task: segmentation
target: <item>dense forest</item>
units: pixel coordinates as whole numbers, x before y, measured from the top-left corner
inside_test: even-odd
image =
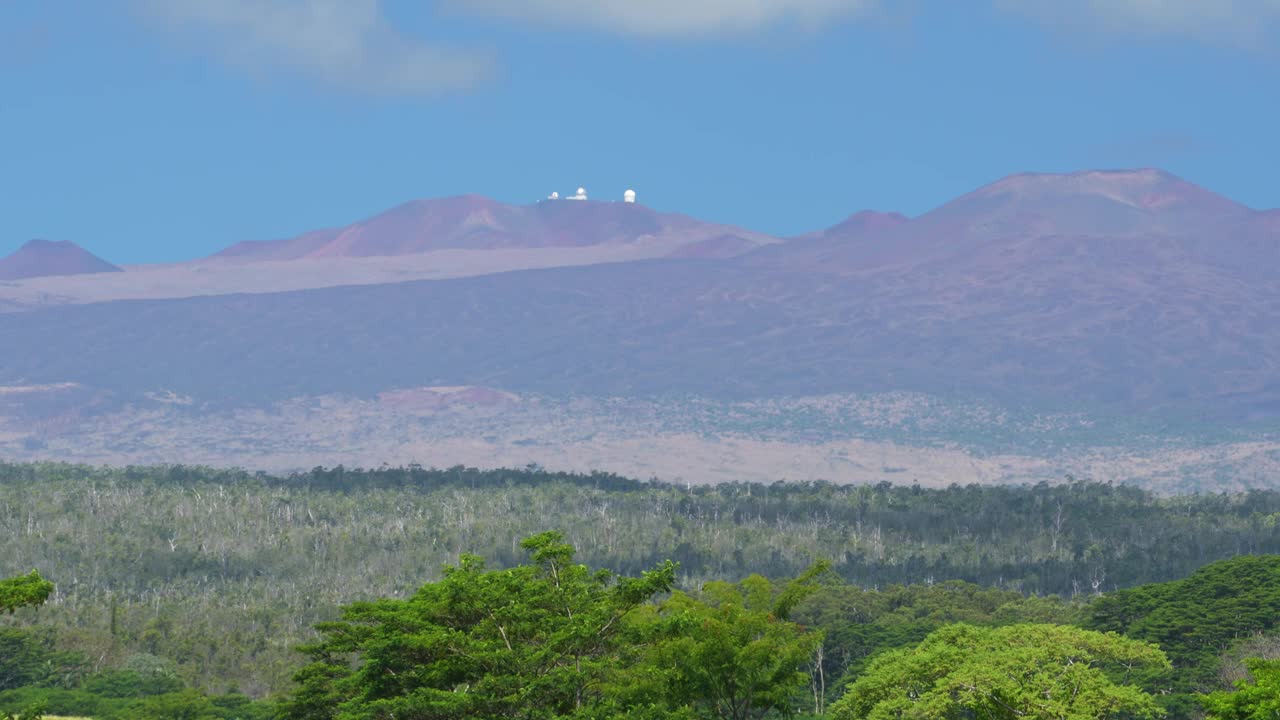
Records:
[[[1264,687],[1274,618],[1280,617],[1280,561],[1264,555],[1280,552],[1280,492],[1162,498],[1131,488],[1080,482],[1024,487],[844,487],[816,484],[679,487],[600,474],[570,475],[540,470],[319,469],[286,477],[186,467],[124,468],[0,464],[0,577],[25,577],[34,568],[54,583],[41,603],[15,603],[0,628],[0,712],[44,702],[48,710],[104,717],[315,717],[319,705],[348,708],[341,717],[457,717],[458,708],[387,713],[360,704],[380,692],[394,705],[395,689],[370,690],[367,662],[402,643],[377,629],[417,626],[467,634],[508,671],[512,688],[551,657],[595,658],[588,666],[648,668],[645,678],[577,674],[548,688],[547,716],[728,717],[686,658],[738,657],[753,638],[770,638],[767,657],[791,659],[771,671],[743,718],[802,712],[869,718],[884,707],[854,707],[844,689],[911,671],[891,651],[913,647],[925,655],[963,652],[997,662],[1027,662],[1032,653],[996,654],[1007,639],[989,634],[1007,626],[1097,655],[1091,682],[1116,681],[1115,662],[1131,668],[1115,691],[1149,693],[1125,711],[1189,717],[1201,712],[1199,694],[1226,690],[1234,679]],[[548,571],[545,552],[576,553],[572,567],[609,569],[577,578],[581,617],[623,617],[598,644],[499,648],[486,621],[447,625],[460,592],[481,608],[487,593],[528,604],[530,617],[548,623],[554,596],[533,593]],[[420,671],[400,689],[412,697],[432,692],[428,675],[471,688],[501,685],[481,664]],[[580,636],[579,625],[549,625],[529,637]],[[498,571],[524,573],[527,580],[498,593]],[[1101,643],[1096,632],[1114,632],[1134,644]],[[716,644],[689,629],[721,627]],[[624,687],[648,687],[649,709]],[[197,707],[199,714],[175,715],[177,707]],[[577,686],[569,707],[562,689]]]

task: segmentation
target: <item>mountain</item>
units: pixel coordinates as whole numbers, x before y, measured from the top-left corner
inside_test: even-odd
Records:
[[[951,221],[969,231],[988,235],[1013,233],[1123,235],[1141,233],[1186,231],[1209,227],[1253,213],[1249,208],[1160,170],[1142,169],[1113,171],[1097,170],[1065,174],[1031,173],[1015,175],[993,183],[946,204],[925,216],[933,221]]]
[[[309,258],[399,256],[446,250],[488,250],[625,246],[641,243],[667,247],[666,252],[680,254],[684,248],[692,246],[691,254],[698,255],[697,245],[710,242],[714,247],[713,254],[742,252],[776,241],[764,235],[702,222],[683,215],[660,213],[635,203],[566,200],[548,200],[529,206],[507,205],[479,195],[413,201],[349,226],[307,233],[288,240],[239,242],[214,256],[222,259],[293,260]],[[730,245],[720,240],[728,235],[738,240]]]
[[[37,239],[28,242],[12,254],[0,260],[0,280],[16,280],[52,276],[78,275],[114,272],[122,272],[122,269],[95,256],[72,242]]]
[[[1265,238],[1277,228],[1268,219],[1269,215],[1249,208],[1160,170],[1085,171],[1066,174],[1029,173],[1007,177],[960,197],[911,220],[859,222],[860,215],[793,246],[773,248],[768,256],[787,266],[825,272],[857,271],[877,267],[909,267],[935,262],[950,264],[953,275],[963,266],[990,263],[994,257],[1004,257],[1010,268],[1033,260],[1026,253],[1042,255],[1065,238],[1097,238],[1101,245],[1087,254],[1100,260],[1096,252],[1140,262],[1149,254],[1185,253],[1189,262],[1224,263],[1250,272],[1259,270],[1252,253],[1268,254],[1274,250]],[[1251,248],[1248,237],[1256,237],[1261,244]]]
[[[681,258],[500,274],[474,278],[264,295],[89,306],[0,318],[0,344],[49,350],[0,358],[0,381],[7,378],[139,389],[152,383],[202,397],[276,398],[336,392],[371,393],[394,387],[475,385],[546,394],[647,395],[678,391],[724,398],[894,390],[979,396],[1062,408],[1084,404],[1121,412],[1206,411],[1238,417],[1280,414],[1280,286],[1270,271],[1280,260],[1280,238],[1267,217],[1161,173],[1141,172],[1011,177],[909,221],[893,221],[853,243],[835,235],[791,242],[727,259]],[[72,347],[93,347],[91,363]]]
[[[839,223],[820,232],[802,236],[806,239],[824,239],[845,242],[862,238],[887,231],[909,221],[907,217],[899,213],[864,210],[855,213]]]
[[[913,218],[865,213],[824,232],[744,251],[752,236],[721,230],[648,259],[460,277],[270,293],[85,304],[0,315],[0,347],[21,349],[0,355],[0,387],[75,387],[100,406],[132,407],[148,396],[180,397],[184,423],[218,411],[217,437],[240,438],[245,422],[269,423],[272,415],[235,409],[286,407],[298,417],[324,417],[341,427],[359,412],[383,418],[386,394],[425,388],[479,387],[521,398],[522,407],[565,401],[582,429],[598,426],[576,401],[590,399],[601,423],[630,416],[613,403],[641,398],[674,414],[652,422],[653,432],[751,432],[809,438],[849,432],[849,421],[827,411],[827,397],[931,397],[911,427],[923,428],[971,400],[987,408],[957,436],[928,436],[931,443],[976,438],[1009,418],[1070,417],[1077,436],[1107,417],[1155,429],[1120,435],[1096,431],[1102,443],[1147,442],[1170,423],[1189,423],[1204,432],[1225,433],[1280,417],[1280,214],[1249,209],[1163,172],[1141,170],[1013,176]],[[427,429],[457,441],[506,436],[505,411],[493,409],[469,425],[458,418],[386,424],[407,444]],[[521,210],[520,218],[555,212],[626,219],[633,208],[566,204]],[[856,427],[898,427],[897,401],[847,401],[871,415]],[[768,408],[775,398],[810,408],[784,421],[741,408]],[[142,448],[165,448],[167,426],[129,441]],[[680,459],[707,463],[722,455],[712,445]],[[1270,469],[1273,449],[1253,448],[1250,462]],[[622,440],[582,431],[577,447]],[[341,417],[325,415],[333,397],[345,398]],[[490,227],[465,241],[500,242]],[[689,435],[671,440],[664,448],[692,447]],[[340,445],[311,452],[340,458]],[[364,437],[355,430],[334,430],[334,437]],[[643,232],[627,225],[607,238]],[[0,431],[21,434],[21,422]],[[101,447],[123,448],[116,437]]]
[[[165,299],[246,293],[270,293],[349,285],[371,285],[427,279],[458,278],[531,269],[591,265],[667,257],[688,258],[729,258],[781,241],[768,235],[654,210],[636,203],[560,200],[519,207],[472,195],[415,201],[345,227],[310,232],[291,239],[238,243],[210,257],[181,263],[130,266],[127,276],[48,277],[18,285],[0,286],[0,313],[24,312],[43,307],[133,299]]]
[[[851,215],[839,223],[826,229],[805,234],[791,239],[786,243],[760,248],[742,260],[745,264],[763,267],[802,269],[806,268],[826,272],[838,269],[840,265],[827,265],[841,248],[866,241],[880,241],[901,225],[911,222],[908,218],[900,213],[863,210]]]
[[[1119,252],[1130,246],[1141,245],[1140,238],[1182,238],[1181,246],[1190,250],[1189,242],[1221,246],[1216,237],[1224,231],[1255,218],[1256,212],[1160,170],[1092,171],[1067,174],[1024,174],[1006,178],[959,198],[895,229],[891,241],[849,258],[860,263],[917,263],[926,258],[941,260],[990,251],[1022,240],[1045,237],[1093,237],[1110,239]]]

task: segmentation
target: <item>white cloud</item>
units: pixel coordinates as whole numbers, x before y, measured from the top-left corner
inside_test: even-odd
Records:
[[[1216,42],[1259,47],[1275,37],[1280,28],[1280,0],[995,0],[1000,8],[1033,15],[1072,28],[1084,26],[1110,32],[1183,36]]]
[[[363,92],[390,94],[432,94],[471,87],[487,77],[490,63],[483,55],[431,46],[399,32],[381,11],[378,0],[137,0],[144,14],[160,21],[168,28],[187,31],[230,62],[253,68],[286,68],[321,82]]]
[[[444,5],[456,11],[594,29],[625,34],[656,36],[697,36],[715,34],[742,34],[778,24],[790,24],[806,27],[818,27],[825,23],[866,13],[878,7],[881,0],[444,0]]]
[[[699,36],[749,33],[781,25],[812,27],[884,10],[917,10],[961,0],[931,0],[927,3],[887,0],[437,0],[443,6],[457,12],[644,36]],[[1130,33],[1175,35],[1242,45],[1262,45],[1280,35],[1280,0],[990,0],[997,8],[1034,17],[1065,28]]]
[[[485,53],[430,44],[401,32],[383,12],[380,0],[132,0],[145,16],[218,54],[225,61],[255,70],[283,68],[323,83],[363,92],[385,94],[432,94],[474,87],[492,74],[493,60]],[[698,38],[721,35],[744,35],[782,27],[809,29],[906,7],[924,10],[931,3],[949,3],[957,0],[782,0],[432,0],[414,0],[458,13],[637,36]],[[1061,28],[1193,38],[1251,48],[1275,49],[1280,34],[1280,0],[989,0],[1000,10],[1026,15]]]

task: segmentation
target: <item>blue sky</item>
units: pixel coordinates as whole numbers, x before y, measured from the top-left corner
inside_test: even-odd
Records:
[[[472,192],[519,204],[584,185],[597,197],[617,197],[630,185],[649,206],[785,235],[823,227],[863,208],[917,213],[1012,172],[1156,166],[1256,207],[1280,207],[1280,90],[1280,0],[374,0],[0,0],[0,255],[35,237],[72,240],[117,263],[172,261],[202,256],[239,240],[282,237],[357,220],[406,200]]]

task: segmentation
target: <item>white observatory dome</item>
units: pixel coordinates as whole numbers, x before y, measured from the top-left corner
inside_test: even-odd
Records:
[[[577,191],[577,195],[582,198],[584,198],[587,196],[587,192],[585,188],[581,187]]]
[[[548,199],[555,200],[559,199],[559,197],[560,197],[558,192],[553,191],[549,196]]]
[[[637,196],[635,190],[629,189],[624,192],[624,202],[629,203],[635,203]]]

